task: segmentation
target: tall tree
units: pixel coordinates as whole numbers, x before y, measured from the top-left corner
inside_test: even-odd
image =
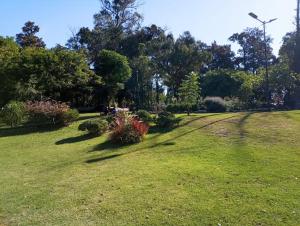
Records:
[[[27,21],[22,29],[22,33],[17,34],[16,36],[16,40],[19,45],[24,48],[25,47],[39,47],[43,48],[46,46],[42,39],[35,35],[39,32],[40,29],[39,26],[35,25],[35,23],[31,21],[28,21],[28,23]]]
[[[297,0],[297,5],[296,26],[296,45],[293,64],[293,69],[296,73],[300,73],[300,0]]]
[[[196,72],[191,72],[190,74],[185,77],[181,84],[179,89],[179,93],[180,101],[184,104],[186,105],[188,113],[189,116],[191,111],[192,106],[198,103],[200,95],[199,78],[199,74],[195,73]]]
[[[231,46],[229,45],[219,45],[215,42],[214,42],[208,47],[208,51],[211,53],[212,57],[212,61],[208,64],[208,68],[209,70],[224,69],[234,69],[235,64],[234,63],[234,58],[235,54],[234,53],[231,49]]]
[[[232,35],[229,39],[230,41],[238,43],[242,47],[238,51],[239,56],[236,59],[236,63],[242,68],[246,71],[249,71],[255,74],[259,68],[265,66],[265,48],[264,35],[263,31],[257,28],[248,28],[240,33],[236,33]],[[273,50],[271,46],[272,41],[271,37],[266,36],[267,48],[267,55],[270,62],[274,61],[275,57],[272,53]]]

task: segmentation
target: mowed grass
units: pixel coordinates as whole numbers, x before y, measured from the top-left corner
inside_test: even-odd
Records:
[[[120,147],[106,142],[106,136],[91,139],[76,129],[80,121],[67,128],[50,131],[44,128],[0,128],[0,225],[113,225],[197,225],[300,225],[300,110],[290,112],[258,113],[202,114],[189,116],[179,115],[182,119],[179,127],[171,131],[160,131],[154,128],[142,144]],[[82,119],[91,117],[96,115],[83,115]]]

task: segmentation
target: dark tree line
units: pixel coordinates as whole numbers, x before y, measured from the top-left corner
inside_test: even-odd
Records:
[[[99,12],[94,15],[94,25],[92,29],[83,27],[69,39],[65,47],[57,46],[51,49],[47,49],[42,39],[38,37],[39,27],[32,22],[25,23],[21,33],[16,35],[16,41],[10,38],[0,38],[0,77],[2,82],[0,86],[0,106],[12,99],[26,100],[46,97],[68,102],[77,107],[96,107],[115,104],[137,108],[152,109],[162,104],[168,104],[184,102],[182,96],[183,85],[188,88],[186,78],[193,72],[198,75],[199,88],[199,100],[207,96],[215,96],[237,98],[248,107],[257,107],[265,102],[264,89],[264,73],[263,68],[265,63],[263,31],[257,28],[248,28],[241,32],[233,34],[228,40],[240,47],[236,53],[232,50],[230,45],[220,45],[214,41],[210,45],[197,40],[187,31],[176,38],[161,27],[154,25],[142,27],[142,17],[138,10],[140,3],[136,0],[100,0],[101,6]],[[285,106],[291,108],[297,106],[299,90],[299,77],[300,41],[299,22],[295,32],[288,33],[283,39],[283,44],[280,50],[279,58],[275,57],[271,46],[272,38],[267,36],[267,52],[270,66],[271,88],[274,106]]]

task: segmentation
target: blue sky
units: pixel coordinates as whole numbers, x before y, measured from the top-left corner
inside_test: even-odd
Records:
[[[251,10],[264,19],[279,18],[277,21],[269,25],[267,31],[274,39],[273,47],[276,54],[280,46],[282,38],[286,32],[294,30],[294,18],[295,14],[296,0],[143,0],[144,4],[141,6],[140,11],[144,17],[144,25],[156,24],[167,29],[177,37],[181,33],[188,30],[199,40],[209,43],[215,40],[219,43],[223,44],[228,43],[228,37],[233,33],[242,31],[245,27],[255,27],[260,25],[247,15]],[[37,23],[41,29],[39,36],[42,36],[48,47],[52,47],[57,43],[64,44],[71,35],[71,30],[76,30],[83,26],[93,27],[93,14],[99,10],[100,5],[98,0],[1,0],[0,7],[0,35],[5,36],[15,36],[15,34],[20,32],[21,28],[26,21],[31,20]]]

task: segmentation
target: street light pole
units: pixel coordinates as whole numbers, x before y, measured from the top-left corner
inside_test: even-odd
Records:
[[[259,19],[257,15],[251,12],[249,15],[250,16],[261,23],[263,26],[264,37],[265,51],[265,62],[266,80],[266,90],[267,104],[270,111],[271,109],[271,95],[269,83],[269,65],[268,60],[269,62],[268,55],[267,47],[266,30],[266,24],[268,24],[273,22],[278,19],[272,19],[268,21],[263,21]]]

